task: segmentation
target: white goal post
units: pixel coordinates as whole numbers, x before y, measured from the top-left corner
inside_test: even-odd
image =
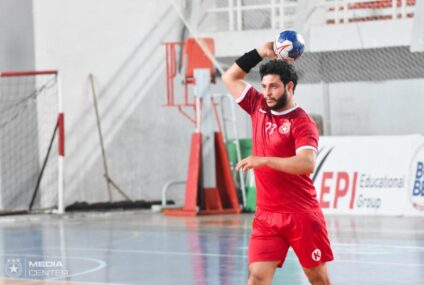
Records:
[[[55,70],[45,71],[26,71],[0,72],[0,214],[25,213],[37,212],[60,213],[64,212],[63,194],[64,188],[63,165],[64,151],[64,117],[59,72]]]

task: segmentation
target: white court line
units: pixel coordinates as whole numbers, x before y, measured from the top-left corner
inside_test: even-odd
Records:
[[[351,247],[377,248],[381,248],[400,249],[410,249],[415,250],[424,251],[424,246],[406,246],[400,245],[380,244],[376,244],[356,243],[343,243],[331,242],[331,246],[340,247]],[[247,246],[245,247],[238,247],[241,249],[247,250]]]
[[[369,234],[371,233],[384,235],[385,234],[399,235],[412,234],[423,234],[424,230],[419,229],[407,230],[401,230],[403,229],[396,230],[378,229],[372,230],[374,229],[348,229],[350,228],[342,229],[337,229],[337,230],[330,227],[326,227],[330,234],[333,233],[333,234],[348,233],[352,234],[353,233],[364,233]]]
[[[187,256],[194,256],[217,257],[224,257],[243,258],[247,258],[247,254],[228,254],[210,253],[188,252],[162,251],[147,250],[125,249],[120,249],[98,248],[68,248],[69,250],[90,251],[110,252],[129,253],[136,254],[140,253],[145,254],[164,255]],[[350,260],[336,259],[335,263],[336,262],[351,263],[365,264],[382,265],[404,266],[419,267],[424,267],[424,263],[404,263],[388,262],[372,261],[354,260]],[[45,249],[59,249],[61,248],[55,247],[48,247]],[[287,260],[297,260],[297,258],[292,258],[288,257]]]
[[[379,265],[397,266],[416,267],[424,267],[424,264],[420,263],[404,263],[388,262],[372,261],[356,260],[352,260],[344,259],[346,260],[340,259],[336,259],[335,258],[334,263],[340,263],[338,262],[345,263],[353,263],[360,264]]]
[[[348,226],[337,229],[331,226],[327,226],[329,233],[353,233],[365,233],[390,234],[398,235],[411,234],[424,234],[424,229],[398,229],[394,230],[386,229],[352,229]],[[168,223],[162,224],[158,224],[154,221],[128,221],[125,225],[130,225],[147,226],[159,229],[171,229],[173,228],[178,229],[182,228],[184,229],[191,228],[184,224],[172,224]],[[221,226],[218,224],[213,224],[209,225],[205,223],[200,222],[197,226],[200,231],[205,230],[207,231],[216,228],[220,231],[227,228],[229,229],[234,228],[251,230],[252,228],[251,224],[236,226]],[[101,226],[98,227],[101,228]]]
[[[128,237],[126,237],[115,240],[109,243],[112,244],[110,245],[120,243],[126,241],[139,237],[139,232],[134,232]]]
[[[190,256],[196,256],[219,257],[235,257],[242,258],[248,256],[244,254],[236,255],[238,254],[231,254],[209,253],[187,252],[165,251],[144,250],[128,249],[121,249],[99,248],[78,248],[72,247],[74,248],[68,248],[68,250],[91,251],[104,252],[108,252],[131,253],[144,253],[148,254],[167,255]],[[44,247],[44,249],[54,249],[58,250],[61,248],[57,247]]]
[[[378,249],[378,248],[399,249],[403,250],[404,249],[413,250],[424,251],[424,246],[411,246],[383,244],[351,243],[343,243],[331,242],[332,247],[343,247],[358,248],[358,247]],[[107,248],[73,248],[71,249],[84,250],[92,250],[96,251],[103,250],[111,250]],[[113,244],[128,240],[128,239],[132,239],[138,236],[138,234],[134,234],[133,236],[126,238],[116,240],[112,242]],[[13,251],[24,251],[37,250],[40,248],[21,248],[17,249],[13,249]],[[59,247],[42,247],[48,249],[54,249],[56,250],[61,248]],[[247,246],[240,246],[242,247],[237,247],[238,249],[247,250]],[[129,251],[138,251],[136,250],[127,250]],[[5,255],[3,252],[0,256]],[[126,250],[122,249],[124,253]],[[225,256],[224,254],[220,256]]]
[[[331,243],[332,246],[349,247],[367,247],[382,248],[401,249],[407,249],[420,250],[424,250],[424,246],[409,246],[397,245],[377,244],[372,244],[354,243]]]

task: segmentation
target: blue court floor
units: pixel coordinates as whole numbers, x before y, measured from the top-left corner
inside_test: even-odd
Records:
[[[247,246],[253,214],[192,217],[166,217],[161,214],[148,211],[121,212],[68,214],[63,216],[41,215],[0,217],[0,269],[1,275],[0,284],[56,284],[67,285],[88,284],[211,285],[220,284],[224,285],[245,284],[247,279]],[[327,216],[328,228],[336,260],[328,264],[333,284],[353,285],[424,284],[424,218],[366,217]],[[293,252],[290,252],[283,269],[277,270],[273,284],[308,284]]]

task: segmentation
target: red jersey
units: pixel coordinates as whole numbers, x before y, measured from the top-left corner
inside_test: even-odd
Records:
[[[318,146],[318,131],[316,125],[304,110],[297,106],[282,112],[278,112],[270,109],[267,105],[264,96],[253,87],[248,84],[240,97],[236,101],[245,111],[251,115],[252,123],[252,155],[257,156],[280,157],[290,157],[295,155],[298,150],[305,149],[312,149],[316,151]],[[266,167],[254,169],[256,187],[257,205],[262,210],[274,212],[305,212],[319,209],[315,188],[309,175],[294,175],[279,171]]]

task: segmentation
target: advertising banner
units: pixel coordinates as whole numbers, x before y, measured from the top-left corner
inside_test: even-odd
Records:
[[[424,216],[424,137],[419,135],[410,135],[406,136],[374,136],[352,137],[320,137],[316,168],[311,177],[317,190],[317,198],[325,214],[370,215],[387,215]]]

